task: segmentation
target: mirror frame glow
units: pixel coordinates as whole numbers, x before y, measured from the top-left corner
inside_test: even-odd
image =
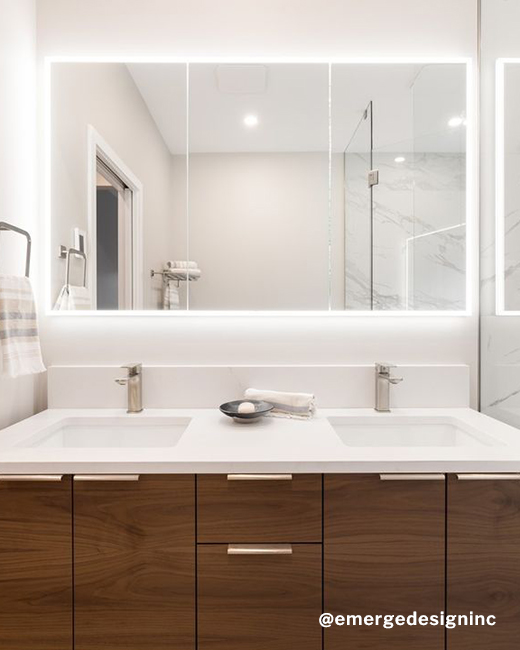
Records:
[[[180,318],[217,317],[283,317],[296,318],[313,316],[342,318],[363,317],[466,317],[471,315],[477,289],[475,285],[477,262],[476,218],[478,193],[477,172],[477,150],[476,105],[477,101],[475,77],[476,67],[471,57],[349,57],[344,58],[260,57],[177,57],[159,56],[131,56],[50,56],[45,58],[44,67],[44,157],[45,279],[44,286],[46,315],[59,317],[148,316]],[[51,290],[51,263],[52,259],[51,240],[52,215],[51,174],[51,76],[53,63],[174,63],[187,64],[187,75],[190,63],[214,63],[327,64],[329,68],[329,141],[331,137],[330,113],[331,107],[331,65],[339,64],[464,64],[466,68],[466,109],[467,113],[466,144],[466,305],[465,310],[433,311],[426,310],[408,311],[404,310],[362,311],[337,310],[305,311],[184,311],[146,310],[58,311],[53,309]],[[329,176],[331,162],[329,146]],[[520,312],[505,312],[509,314],[520,314]]]

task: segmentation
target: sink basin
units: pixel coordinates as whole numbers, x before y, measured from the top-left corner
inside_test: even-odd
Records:
[[[19,443],[17,447],[52,448],[169,448],[177,445],[192,418],[173,417],[169,418],[144,418],[136,416],[134,420],[130,417],[96,418],[68,418],[49,428]]]
[[[345,445],[353,447],[460,447],[493,446],[500,444],[493,438],[484,433],[474,429],[454,418],[446,417],[427,417],[374,415],[366,417],[333,417],[327,418],[338,436]]]

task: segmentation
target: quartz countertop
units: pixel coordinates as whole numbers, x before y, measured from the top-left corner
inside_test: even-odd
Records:
[[[50,409],[0,431],[0,474],[157,473],[404,473],[411,472],[520,473],[520,430],[467,408],[396,409],[388,414],[377,414],[373,409],[322,409],[310,420],[265,417],[252,424],[238,424],[215,409],[150,409],[138,414],[130,414],[118,409]],[[345,418],[347,422],[361,422],[368,417],[378,425],[377,417],[397,427],[407,418],[428,419],[441,417],[465,428],[477,432],[491,443],[468,446],[435,446],[426,442],[421,446],[347,446],[330,423],[329,418]],[[37,442],[64,424],[83,419],[91,423],[101,422],[103,418],[123,426],[153,426],[171,419],[188,424],[174,445],[149,447],[141,440],[141,446],[66,447],[41,445]]]

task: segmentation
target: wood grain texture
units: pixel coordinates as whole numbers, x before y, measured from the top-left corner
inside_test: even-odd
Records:
[[[338,615],[409,615],[416,610],[420,616],[437,614],[445,608],[445,482],[416,481],[382,482],[377,475],[327,475],[325,479],[324,544],[324,587],[325,611]],[[325,650],[366,650],[444,650],[444,629],[440,627],[403,626],[386,629],[380,626],[334,626],[325,631]]]
[[[322,475],[294,474],[292,480],[260,480],[228,481],[226,475],[199,475],[197,483],[198,524],[198,543],[235,543],[260,542],[272,543],[315,542],[322,543]]]
[[[75,626],[75,650],[194,650],[195,644],[195,476],[171,475],[143,475],[138,482],[74,482]]]
[[[453,614],[467,614],[471,611],[477,614],[496,615],[496,626],[463,626],[448,631],[448,650],[516,650],[520,643],[520,482],[503,480],[495,481],[458,481],[455,476],[450,476],[448,486],[448,613]]]
[[[318,621],[322,605],[322,546],[317,544],[293,545],[293,555],[265,556],[252,555],[234,556],[227,555],[227,545],[198,545],[198,650],[321,650],[322,636]]]
[[[71,509],[72,503],[70,478],[66,477],[60,482],[0,482],[0,649],[5,650],[72,650],[72,526]]]

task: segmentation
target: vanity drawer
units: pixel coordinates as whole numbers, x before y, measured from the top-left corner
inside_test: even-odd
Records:
[[[198,562],[198,650],[288,650],[322,650],[322,632],[317,620],[322,611],[322,546],[318,544],[230,544],[201,544],[197,546]]]
[[[322,476],[311,474],[231,474],[227,475],[199,475],[197,481],[197,518],[199,543],[258,542],[322,542]]]

